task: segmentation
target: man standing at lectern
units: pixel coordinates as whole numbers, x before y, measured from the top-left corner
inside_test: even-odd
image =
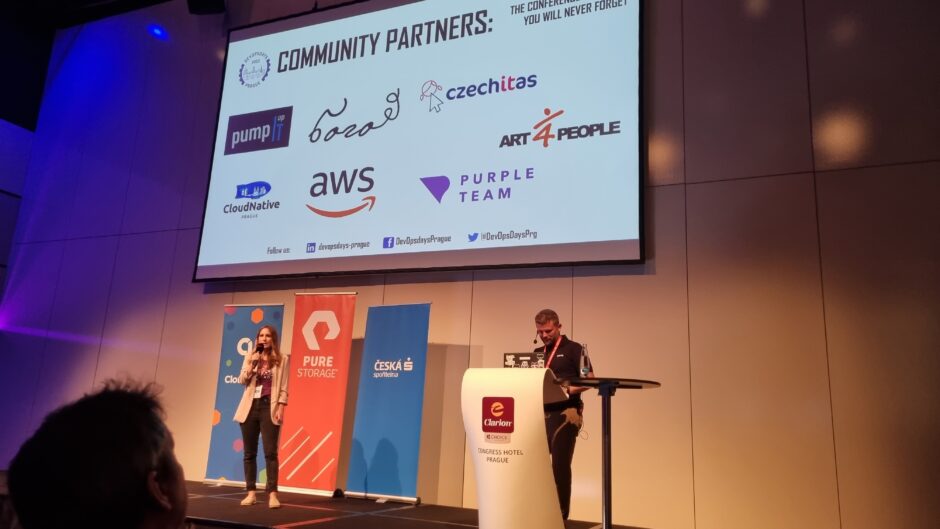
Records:
[[[582,424],[583,403],[579,394],[589,388],[584,387],[566,386],[565,389],[569,396],[568,400],[544,405],[547,435],[554,476],[563,518],[568,519],[570,503],[571,483],[571,465],[576,440]],[[557,313],[550,309],[542,309],[535,317],[537,335],[544,345],[534,350],[545,354],[545,366],[551,370],[557,379],[568,379],[581,376],[582,361],[587,372],[585,376],[594,377],[593,368],[581,344],[570,340],[566,336],[561,334],[561,326]]]

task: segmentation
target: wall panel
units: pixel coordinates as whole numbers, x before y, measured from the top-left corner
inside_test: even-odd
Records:
[[[801,172],[812,170],[809,114],[801,4],[797,2],[741,1],[724,0],[717,2],[683,2],[686,182],[696,182],[761,175]]]
[[[682,185],[648,189],[647,233],[650,257],[645,264],[610,267],[591,267],[575,271],[573,312],[578,331],[577,338],[588,344],[597,376],[655,380],[662,384],[661,388],[638,391],[619,390],[612,399],[613,483],[613,520],[615,524],[641,527],[690,528],[694,522],[688,328],[686,273],[685,193]],[[579,439],[574,458],[575,480],[573,503],[581,519],[599,520],[599,500],[601,493],[601,404],[596,391],[590,390],[582,395],[586,404],[584,433],[586,438]]]
[[[812,179],[810,175],[762,178],[694,186],[688,188],[688,247],[693,443],[697,529],[789,528],[793,527],[838,528],[839,522],[826,352]]]
[[[177,238],[174,231],[133,235],[124,235],[119,237],[112,281],[107,296],[107,312],[102,333],[102,343],[94,379],[96,384],[111,377],[123,378],[129,376],[146,382],[155,381],[160,347],[163,335],[172,266]]]
[[[843,526],[858,529],[894,526],[916,529],[934,527],[940,515],[935,491],[940,490],[940,462],[935,453],[940,441],[940,388],[935,381],[940,369],[940,238],[940,213],[935,202],[940,193],[940,162],[881,168],[849,170],[823,174],[819,176],[820,230],[826,305],[826,320],[830,354],[833,413]]]

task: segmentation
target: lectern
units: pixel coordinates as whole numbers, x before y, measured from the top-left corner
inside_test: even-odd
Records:
[[[473,368],[466,371],[463,378],[461,397],[463,420],[475,471],[480,529],[499,529],[529,527],[544,529],[564,529],[547,443],[543,405],[568,398],[549,369],[507,369]]]

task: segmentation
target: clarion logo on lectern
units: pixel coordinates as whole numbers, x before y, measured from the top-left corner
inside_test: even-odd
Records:
[[[486,435],[487,440],[497,441],[497,437],[501,438],[506,437],[514,431],[514,399],[511,397],[483,397],[482,402],[482,430]],[[490,435],[492,434],[503,434],[501,435]]]

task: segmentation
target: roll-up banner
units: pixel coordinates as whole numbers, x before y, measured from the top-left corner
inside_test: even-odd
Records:
[[[341,441],[356,297],[356,293],[331,293],[327,294],[296,294],[295,304],[289,389],[289,402],[281,429],[279,452],[280,462],[279,485],[290,490],[333,492],[336,487],[338,461]]]
[[[370,307],[368,314],[346,491],[353,495],[382,496],[404,499],[416,499],[419,446],[425,379],[430,304]]]
[[[205,481],[244,483],[243,444],[239,424],[232,420],[245,388],[237,382],[244,356],[254,351],[254,341],[260,328],[266,324],[276,328],[280,337],[283,320],[283,305],[224,305],[223,310],[223,323],[220,360],[215,402],[212,417],[211,437],[205,477]],[[267,482],[263,456],[258,458],[259,475],[257,479],[260,483]]]

